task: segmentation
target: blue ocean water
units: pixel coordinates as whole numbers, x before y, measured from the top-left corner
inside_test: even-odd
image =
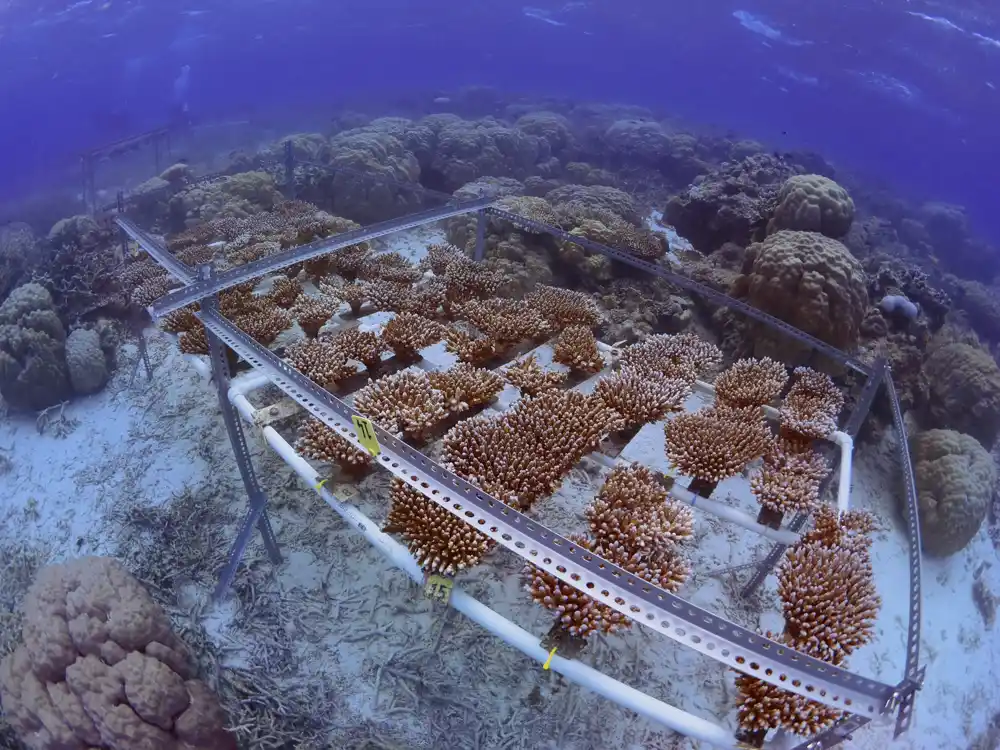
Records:
[[[839,166],[858,169],[910,197],[962,203],[977,229],[1000,241],[991,177],[1000,171],[995,125],[1000,116],[1000,12],[972,2],[856,0],[808,4],[783,0],[720,0],[702,3],[590,0],[521,3],[376,0],[287,0],[168,2],[153,0],[89,0],[34,2],[7,0],[0,5],[0,154],[0,197],[9,197],[71,165],[81,151],[163,124],[184,106],[196,122],[229,118],[272,118],[301,111],[331,111],[353,101],[412,101],[461,86],[482,85],[513,92],[639,104],[664,114],[758,138],[777,150],[811,148]]]

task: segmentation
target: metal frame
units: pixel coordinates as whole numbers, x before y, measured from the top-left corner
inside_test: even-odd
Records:
[[[118,153],[152,144],[154,149],[154,168],[158,175],[162,170],[161,162],[164,149],[167,156],[171,156],[170,128],[159,128],[104,145],[81,154],[81,166],[82,192],[84,204],[90,211],[97,212],[101,210],[97,203],[96,174],[97,165],[102,161],[112,158]]]
[[[919,663],[920,569],[919,531],[909,455],[902,449],[903,471],[908,472],[907,493],[910,533],[911,611],[906,676],[897,686],[865,678],[803,654],[728,621],[632,575],[521,514],[438,465],[419,452],[376,426],[381,452],[376,463],[426,497],[524,559],[620,613],[734,669],[849,714],[832,729],[801,744],[800,748],[833,747],[870,720],[897,709],[897,735],[908,727],[914,698],[924,675]],[[631,255],[495,207],[489,197],[379,223],[291,249],[220,274],[203,273],[199,277],[128,219],[119,216],[117,224],[157,261],[186,285],[157,300],[148,310],[156,318],[197,301],[202,302],[200,316],[212,340],[213,363],[223,414],[237,422],[237,431],[229,430],[239,462],[252,471],[242,432],[225,395],[228,373],[220,344],[228,346],[313,415],[362,450],[351,419],[359,415],[348,404],[320,388],[222,317],[212,302],[223,289],[341,248],[467,213],[478,213],[475,256],[483,257],[487,217],[493,215],[534,233],[551,235],[645,271],[744,314],[809,345],[848,368],[870,376],[848,425],[855,435],[883,378],[892,401],[898,430],[902,419],[891,378],[882,361],[871,367],[761,311],[692,280]],[[234,569],[255,525],[259,525],[272,558],[278,555],[259,490],[243,475],[252,504],[226,569]],[[784,550],[771,552],[775,562]]]

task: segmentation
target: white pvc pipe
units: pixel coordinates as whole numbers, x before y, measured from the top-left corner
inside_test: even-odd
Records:
[[[840,450],[840,461],[838,483],[837,510],[839,516],[850,509],[853,450],[853,440],[851,436],[841,431],[836,431],[829,436],[838,446]]]
[[[720,502],[700,496],[675,482],[669,491],[673,498],[696,508],[700,508],[734,524],[784,545],[790,546],[799,542],[801,537],[798,533],[784,529],[774,529],[759,523],[749,515],[737,509]]]
[[[729,750],[737,750],[740,746],[731,730],[660,701],[575,660],[549,654],[537,637],[503,617],[457,587],[452,589],[449,601],[451,606],[501,640],[542,664],[550,659],[550,669],[586,688],[665,727],[689,737]],[[424,573],[407,549],[380,530],[378,526],[354,506],[342,502],[318,482],[319,474],[276,430],[268,426],[262,430],[263,437],[271,448],[343,518],[396,566],[402,570],[416,583],[424,584]],[[248,377],[229,391],[229,398],[243,417],[252,423],[254,410],[245,395],[259,386]]]

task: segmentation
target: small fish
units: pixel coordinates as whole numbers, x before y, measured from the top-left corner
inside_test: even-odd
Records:
[[[433,99],[432,102],[435,104],[447,104],[451,102],[450,97],[444,96],[440,96]]]

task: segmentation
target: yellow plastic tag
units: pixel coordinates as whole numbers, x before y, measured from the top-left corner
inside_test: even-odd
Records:
[[[453,586],[453,579],[438,575],[431,575],[426,579],[424,591],[426,597],[443,604],[448,604]]]
[[[318,491],[322,489],[323,487],[327,482],[329,478],[324,478],[315,485],[314,488]]]
[[[359,439],[363,447],[373,456],[378,456],[381,451],[375,431],[372,423],[369,419],[359,416],[352,416],[352,421]]]
[[[557,647],[553,647],[549,653],[547,658],[542,667],[546,671],[550,670],[551,663],[554,656],[557,650]]]

